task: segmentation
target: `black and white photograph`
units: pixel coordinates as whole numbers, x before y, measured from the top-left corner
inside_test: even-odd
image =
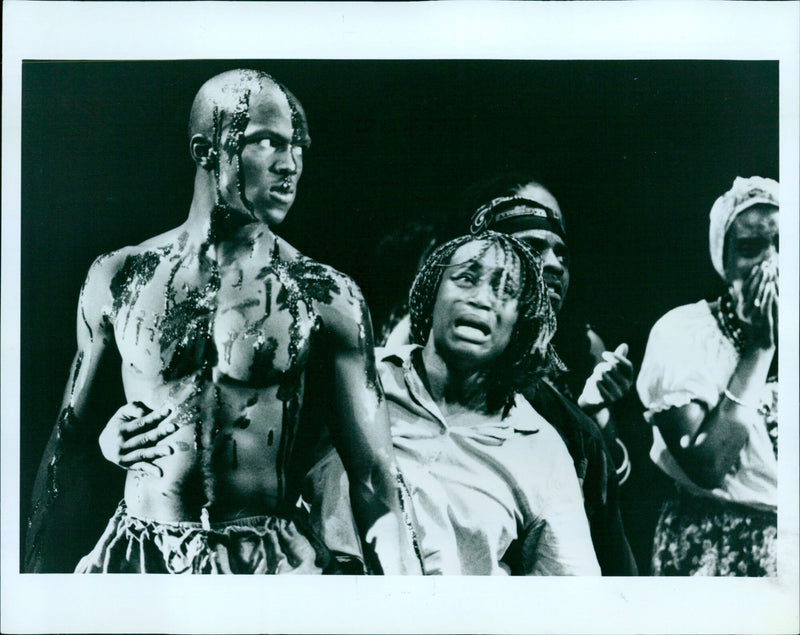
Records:
[[[115,2],[4,7],[3,189],[2,632],[794,632],[798,623],[798,105],[796,3],[682,3],[555,3],[390,3],[381,11],[370,3],[156,3],[164,20]],[[657,9],[677,12],[659,28]]]

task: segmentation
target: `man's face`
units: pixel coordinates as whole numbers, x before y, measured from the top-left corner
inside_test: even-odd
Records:
[[[757,205],[738,215],[731,224],[726,238],[725,259],[726,280],[736,288],[740,288],[743,281],[747,279],[754,267],[771,258],[777,257],[779,246],[779,231],[778,208],[766,205]]]
[[[542,259],[544,279],[553,310],[557,314],[562,307],[566,296],[570,281],[569,262],[569,252],[563,239],[556,233],[542,229],[532,229],[513,233],[514,237],[526,242]],[[561,211],[558,202],[548,190],[536,183],[529,183],[518,189],[516,195],[533,200],[553,210],[561,217]]]
[[[518,261],[507,262],[502,250],[493,245],[486,249],[486,242],[476,241],[461,246],[453,255],[442,276],[433,310],[431,336],[437,351],[446,361],[455,363],[462,367],[476,369],[496,359],[508,347],[518,316],[518,298],[520,290],[519,265]]]
[[[566,245],[559,235],[551,231],[543,229],[532,229],[513,233],[514,237],[528,244],[534,252],[538,254],[542,260],[543,276],[553,311],[557,314],[563,305],[569,285],[570,278],[569,269],[569,255]]]
[[[297,185],[303,169],[303,148],[293,143],[294,129],[290,105],[284,93],[275,86],[251,95],[248,110],[249,120],[236,150],[220,152],[219,188],[226,203],[245,212],[255,220],[273,226],[280,224],[285,218],[295,198]]]

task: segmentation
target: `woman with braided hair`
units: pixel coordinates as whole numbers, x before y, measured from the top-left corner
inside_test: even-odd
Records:
[[[468,231],[474,234],[489,230],[512,236],[526,244],[540,259],[546,292],[558,321],[558,331],[553,343],[566,365],[550,365],[550,372],[526,378],[524,385],[516,384],[537,412],[553,425],[566,444],[583,491],[584,507],[588,518],[595,551],[603,574],[607,576],[637,575],[637,565],[623,525],[620,504],[620,487],[631,472],[627,449],[616,433],[619,401],[628,393],[633,381],[633,366],[626,356],[627,345],[623,344],[614,352],[606,351],[603,341],[584,324],[563,316],[562,310],[570,284],[570,255],[564,218],[558,201],[548,188],[525,172],[510,172],[495,175],[468,188],[452,214],[445,216],[435,237],[443,241]],[[405,300],[392,314],[382,330],[386,347],[393,347],[411,341],[408,304]],[[431,231],[425,234],[423,225],[411,224],[389,244],[424,246],[425,254],[430,252]],[[404,252],[394,254],[382,244],[380,254],[394,264]],[[524,377],[520,375],[510,379],[517,381]]]
[[[555,429],[540,416],[518,392],[528,381],[559,363],[549,342],[555,329],[555,317],[544,286],[539,259],[525,244],[506,234],[489,231],[475,236],[462,236],[440,246],[423,262],[410,292],[411,344],[376,350],[379,371],[389,409],[394,450],[412,505],[418,544],[425,574],[473,574],[599,575],[580,488],[569,453]]]

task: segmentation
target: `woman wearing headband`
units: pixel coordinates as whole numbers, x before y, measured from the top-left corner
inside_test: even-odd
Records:
[[[378,366],[389,410],[395,454],[412,502],[425,574],[472,574],[599,575],[580,488],[568,451],[555,429],[520,395],[520,389],[558,361],[549,343],[555,328],[555,317],[543,282],[538,258],[525,244],[508,235],[492,231],[459,237],[438,247],[422,264],[409,295],[412,344],[377,350]]]
[[[600,573],[573,461],[557,431],[519,392],[559,362],[550,344],[556,321],[536,254],[523,243],[506,234],[489,231],[448,240],[422,261],[409,295],[410,340],[376,349],[377,366],[390,415],[393,445],[402,477],[424,573],[428,575],[596,575]],[[358,542],[348,520],[346,475],[336,455],[320,462],[310,475],[304,499],[310,506],[312,521],[331,548],[344,553],[357,553]]]
[[[778,183],[769,178],[736,178],[731,189],[716,200],[710,212],[709,244],[712,263],[727,286],[725,293],[713,302],[701,301],[671,310],[653,325],[636,387],[655,431],[651,459],[677,484],[674,496],[664,505],[656,530],[653,558],[654,575],[712,575],[753,576],[776,575],[777,445],[777,364],[779,208]]]
[[[540,414],[555,427],[567,446],[583,490],[585,511],[589,520],[593,543],[604,576],[637,575],[637,567],[624,529],[619,506],[620,485],[631,472],[626,447],[617,439],[611,413],[614,403],[628,392],[633,382],[633,368],[622,347],[613,353],[606,352],[601,340],[593,332],[590,337],[585,326],[565,329],[560,318],[557,332],[569,331],[556,347],[560,354],[562,344],[567,352],[568,367],[552,368],[548,376],[527,383],[521,391]],[[458,208],[445,220],[438,235],[445,239],[468,230],[474,234],[490,230],[513,236],[527,245],[540,257],[547,296],[556,315],[561,311],[570,284],[570,260],[564,220],[558,201],[548,189],[525,173],[510,172],[477,183],[467,190]],[[410,340],[408,316],[394,324],[386,343],[387,349]],[[598,359],[592,354],[599,346]]]

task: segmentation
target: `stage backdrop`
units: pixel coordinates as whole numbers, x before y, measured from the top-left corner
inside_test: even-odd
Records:
[[[245,60],[168,62],[30,62],[23,66],[21,518],[26,519],[33,475],[57,413],[75,343],[75,305],[86,270],[98,254],[148,238],[181,223],[188,212],[194,168],[188,153],[187,125],[190,103],[200,85],[214,74],[237,66],[267,70],[291,89],[305,106],[313,139],[295,205],[278,233],[306,254],[349,273],[362,286],[377,322],[402,295],[398,263],[385,261],[375,250],[382,236],[414,219],[427,224],[452,211],[465,188],[475,181],[508,169],[530,170],[555,193],[566,216],[573,266],[565,318],[590,321],[611,347],[626,340],[638,365],[650,326],[666,309],[720,293],[721,287],[707,255],[707,216],[712,203],[739,175],[778,177],[778,65],[774,62],[655,61],[379,61]],[[628,531],[644,573],[655,512],[663,483],[647,458],[649,435],[634,401],[620,431],[633,453],[634,471],[623,492]],[[109,485],[109,500],[85,510],[100,529],[122,491]],[[109,385],[109,402],[121,405],[121,394]]]

